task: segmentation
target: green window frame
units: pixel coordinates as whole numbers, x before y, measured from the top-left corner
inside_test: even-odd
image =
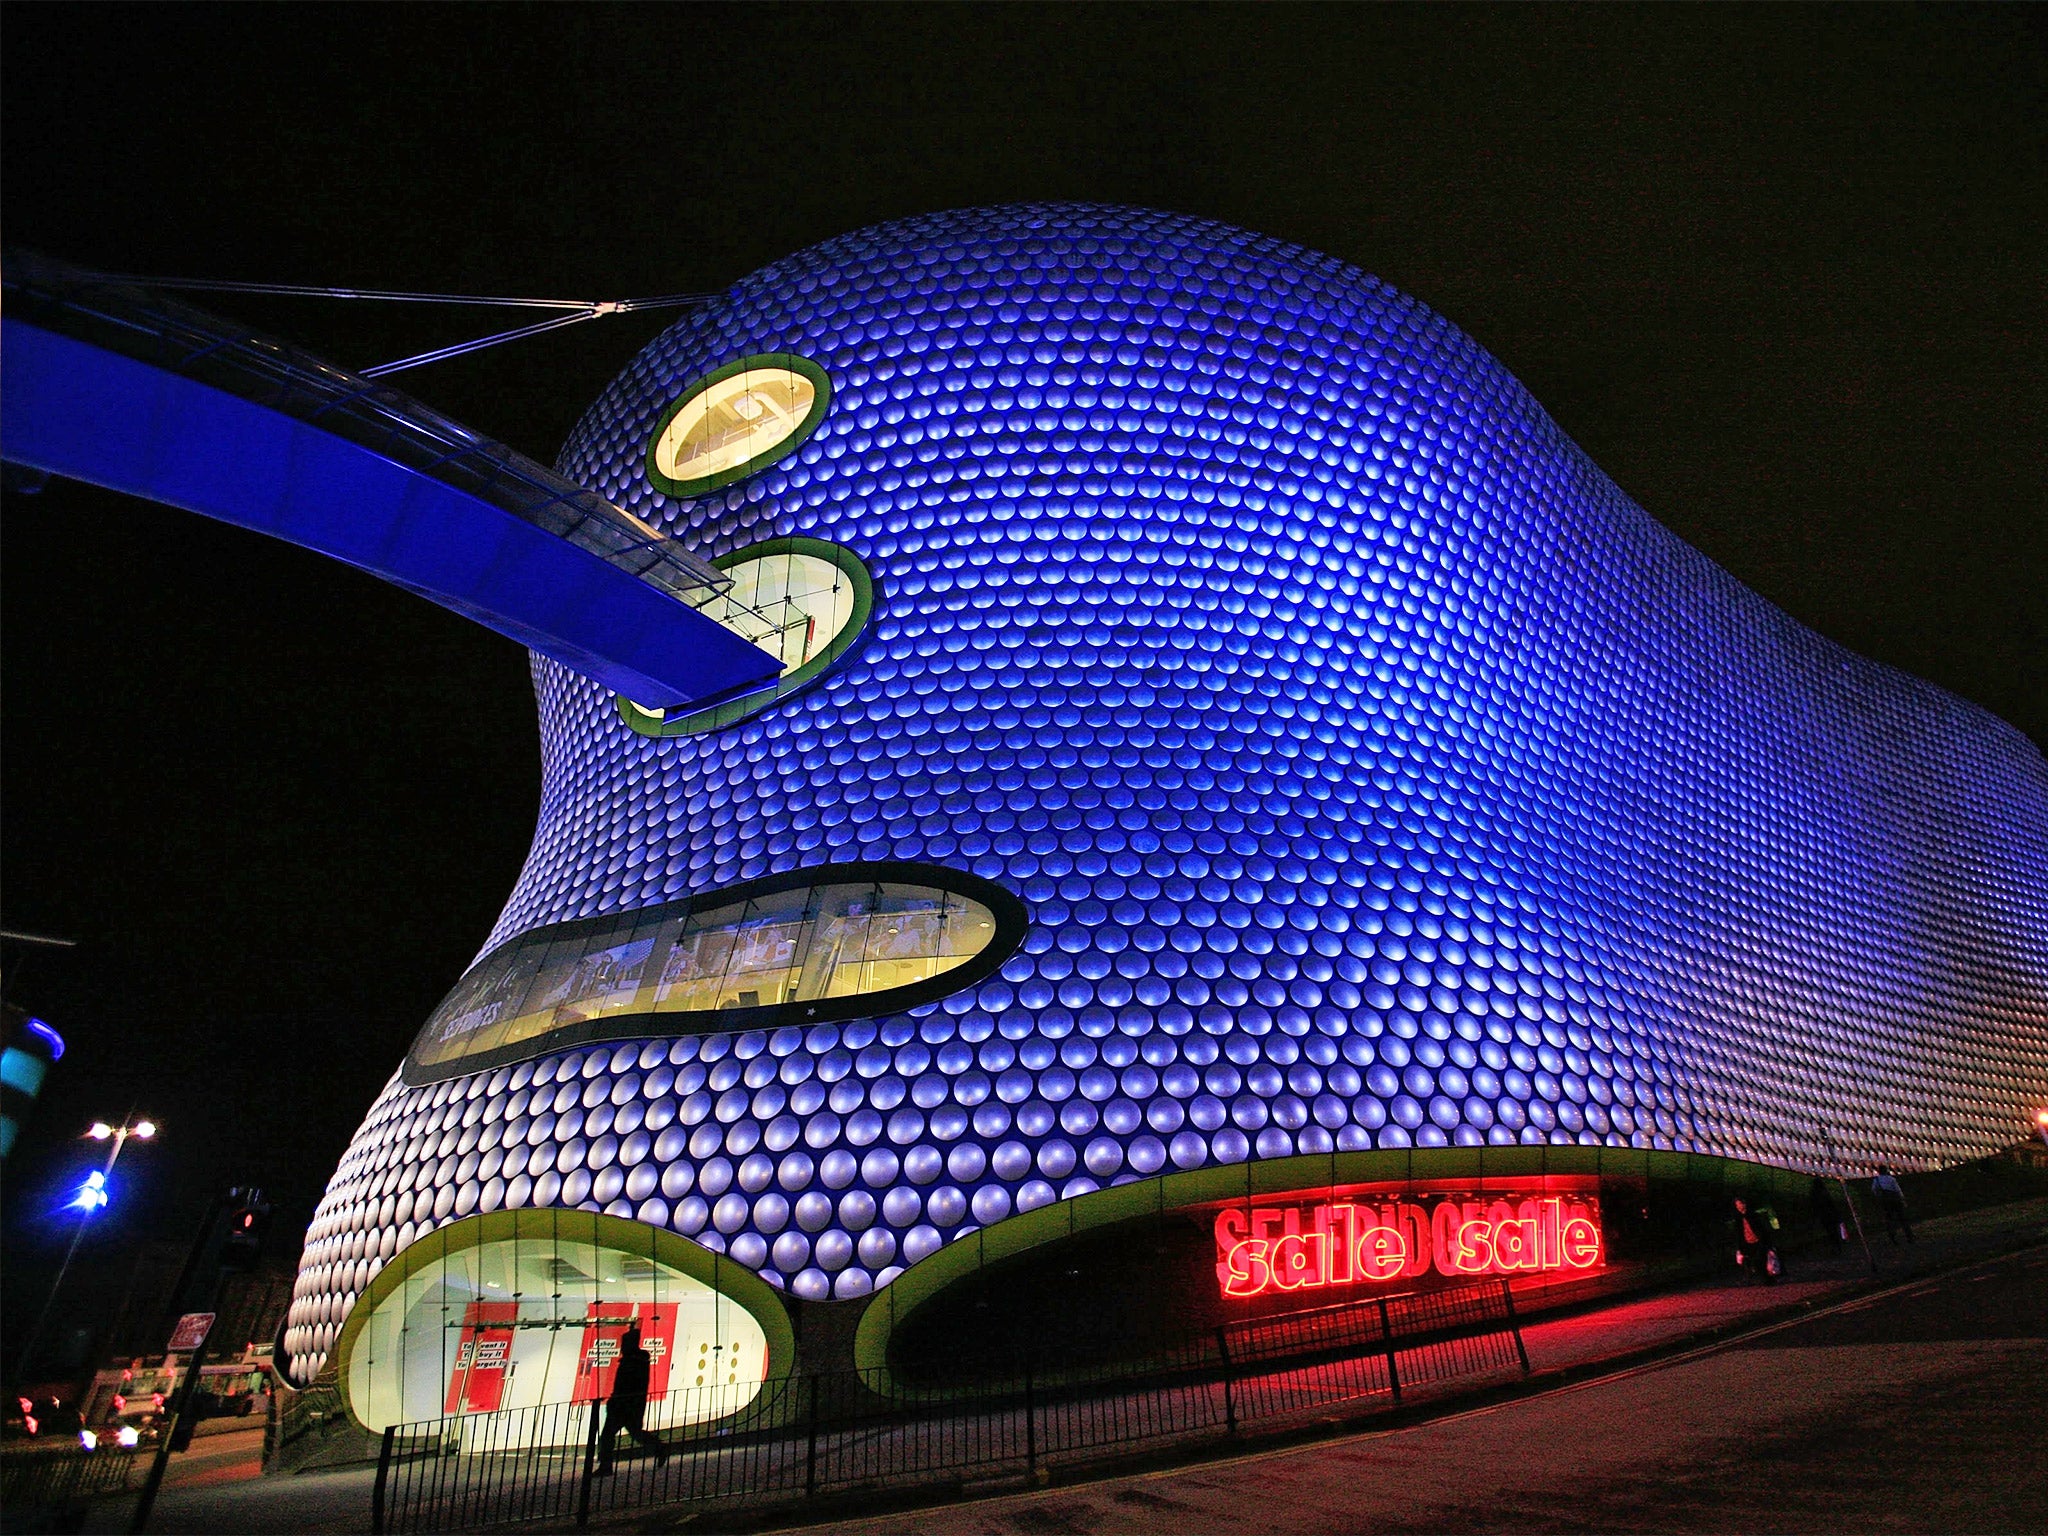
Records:
[[[832,392],[829,378],[820,366],[808,359],[791,353],[763,353],[742,357],[692,381],[660,415],[648,440],[644,466],[650,482],[666,494],[684,499],[701,495],[749,477],[795,452],[820,427],[830,404]],[[657,463],[657,449],[674,418],[709,389],[742,372],[777,369],[800,375],[811,383],[816,395],[806,416],[786,438],[738,466],[707,476],[679,480],[662,472]]]
[[[878,600],[875,583],[861,560],[848,548],[814,538],[795,536],[764,541],[715,558],[711,564],[725,571],[749,562],[791,554],[808,556],[831,563],[847,577],[852,589],[853,607],[845,624],[822,650],[768,688],[704,709],[664,716],[643,709],[621,696],[615,696],[619,717],[635,733],[656,738],[684,736],[718,730],[770,707],[815,683],[842,659],[864,632]]]
[[[905,1012],[971,988],[998,971],[1024,939],[1030,920],[1026,905],[1006,887],[953,866],[903,861],[826,863],[709,890],[661,904],[543,925],[509,938],[475,962],[419,1030],[401,1068],[405,1082],[417,1086],[605,1041],[659,1039],[812,1025]],[[814,923],[822,893],[871,886],[877,898],[944,896],[981,909],[993,925],[985,943],[971,951],[914,951],[903,958],[958,954],[945,967],[922,979],[842,992],[803,992],[704,1007],[675,986],[691,975],[720,989],[735,976],[725,951],[750,930],[768,943],[788,937],[804,948],[791,958],[739,969],[798,985],[811,974],[810,944],[833,935],[837,921]],[[759,907],[707,928],[691,920]],[[772,932],[786,921],[802,935]],[[707,942],[720,957],[704,964]]]

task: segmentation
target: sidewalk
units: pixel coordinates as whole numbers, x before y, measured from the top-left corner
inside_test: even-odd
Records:
[[[1644,1354],[1711,1342],[1718,1336],[1761,1326],[1776,1314],[1793,1315],[1857,1291],[1882,1289],[1997,1253],[2048,1242],[2048,1198],[1943,1217],[1915,1226],[1915,1243],[1892,1245],[1877,1235],[1869,1250],[1874,1269],[1853,1234],[1839,1256],[1796,1258],[1788,1262],[1786,1277],[1770,1287],[1731,1275],[1643,1298],[1531,1321],[1523,1329],[1535,1386],[1565,1373],[1575,1378],[1626,1363]]]
[[[1529,1320],[1522,1329],[1532,1371],[1527,1379],[1418,1394],[1400,1409],[1379,1404],[1354,1416],[1328,1415],[1305,1425],[1232,1441],[1163,1447],[1125,1459],[1051,1468],[1051,1487],[1083,1485],[1155,1467],[1224,1462],[1370,1429],[1380,1431],[1457,1415],[1484,1404],[1516,1402],[1608,1375],[1652,1366],[1865,1294],[1886,1292],[1925,1276],[2000,1254],[2048,1244],[2048,1199],[2038,1199],[1941,1218],[1916,1226],[1916,1243],[1893,1247],[1880,1240],[1869,1250],[1876,1272],[1853,1235],[1840,1256],[1791,1261],[1786,1278],[1768,1287],[1731,1274],[1637,1299],[1584,1306]],[[812,1509],[735,1510],[719,1519],[718,1530],[821,1529],[888,1511],[957,1501],[909,1492],[821,1498]],[[691,1528],[701,1518],[678,1506],[594,1520],[591,1528],[656,1532]],[[984,1489],[998,1498],[1022,1485],[1014,1479]]]
[[[1300,1441],[1370,1425],[1410,1422],[1460,1411],[1477,1401],[1521,1397],[1705,1346],[1855,1295],[1888,1289],[1920,1276],[2006,1251],[2048,1243],[2048,1198],[1931,1220],[1917,1227],[1914,1245],[1873,1244],[1874,1275],[1854,1237],[1839,1257],[1791,1262],[1784,1280],[1772,1287],[1730,1277],[1651,1296],[1531,1319],[1522,1330],[1533,1374],[1526,1381],[1444,1394],[1393,1411],[1383,1409],[1348,1422],[1330,1418],[1285,1437]],[[175,1461],[150,1527],[161,1532],[273,1531],[356,1532],[369,1530],[372,1467],[225,1482],[183,1480]],[[813,1510],[732,1511],[720,1528],[787,1526],[829,1511],[838,1519],[873,1513],[887,1497],[870,1494],[858,1501],[835,1499]],[[601,1529],[679,1530],[695,1518],[687,1507],[668,1507],[612,1516]],[[132,1501],[124,1498],[95,1507],[87,1531],[125,1531]],[[1141,1458],[1146,1463],[1230,1459],[1238,1448],[1213,1442],[1192,1456],[1184,1446]],[[1055,1482],[1085,1482],[1133,1467],[1129,1462],[1052,1470]],[[1261,1448],[1284,1442],[1276,1435],[1256,1442]]]
[[[1826,1531],[1997,1536],[2038,1529],[2048,1504],[2048,1470],[2040,1456],[2040,1383],[2048,1377],[2048,1245],[2038,1245],[1861,1293],[1844,1293],[1773,1325],[1547,1390],[1458,1404],[1409,1422],[1374,1420],[1345,1433],[964,1502],[866,1515],[805,1533],[812,1536],[1219,1536],[1433,1536],[1483,1530],[1513,1536],[1655,1532],[1660,1536],[1801,1535]]]

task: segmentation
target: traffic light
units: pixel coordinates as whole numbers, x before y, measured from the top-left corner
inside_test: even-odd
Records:
[[[272,1207],[260,1189],[246,1188],[231,1192],[231,1207],[221,1253],[221,1264],[224,1269],[243,1271],[254,1269],[260,1258],[263,1241],[272,1220]]]

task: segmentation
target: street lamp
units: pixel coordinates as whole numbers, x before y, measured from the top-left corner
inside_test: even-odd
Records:
[[[112,1143],[104,1165],[90,1174],[66,1206],[79,1212],[77,1226],[43,1307],[16,1362],[17,1373],[26,1374],[33,1361],[33,1354],[92,1214],[108,1204],[108,1179],[129,1139],[151,1140],[159,1129],[153,1121],[144,1119],[114,1127],[103,1121],[94,1121],[85,1134],[87,1140]]]
[[[156,1134],[157,1128],[153,1121],[143,1119],[132,1124],[115,1128],[102,1121],[95,1121],[86,1132],[87,1138],[96,1141],[112,1140],[115,1144],[106,1166],[110,1170],[127,1139],[132,1136],[141,1140],[148,1140]]]

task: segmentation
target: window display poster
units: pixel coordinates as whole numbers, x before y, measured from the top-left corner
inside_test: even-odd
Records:
[[[573,1398],[576,1403],[608,1401],[624,1332],[637,1320],[642,1332],[641,1346],[651,1355],[648,1397],[651,1402],[666,1395],[679,1311],[679,1304],[678,1303],[589,1302]]]
[[[470,1302],[465,1310],[458,1346],[448,1382],[444,1413],[451,1416],[462,1413],[494,1411],[501,1407],[510,1364],[518,1306],[516,1302]]]

